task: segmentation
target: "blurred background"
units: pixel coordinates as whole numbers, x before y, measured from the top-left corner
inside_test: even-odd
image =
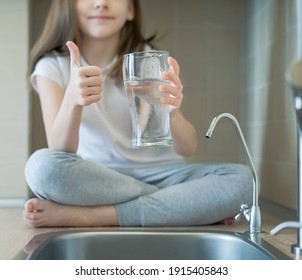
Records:
[[[286,82],[285,77],[290,65],[298,56],[298,45],[302,36],[298,22],[302,20],[298,15],[299,0],[141,0],[145,31],[148,36],[157,31],[158,36],[157,47],[166,50],[180,63],[184,93],[183,112],[198,130],[199,142],[198,154],[188,160],[192,162],[238,162],[247,163],[247,158],[232,124],[226,119],[219,122],[211,139],[207,140],[204,135],[213,117],[220,112],[228,112],[234,115],[239,121],[257,169],[261,184],[261,205],[269,210],[292,214],[296,208],[297,192],[297,156],[295,115],[292,102],[291,90]],[[42,30],[51,0],[0,0],[0,98],[0,206],[21,206],[30,194],[24,178],[24,167],[26,160],[33,151],[46,146],[45,138],[38,96],[28,90],[26,76],[28,53],[33,43]]]

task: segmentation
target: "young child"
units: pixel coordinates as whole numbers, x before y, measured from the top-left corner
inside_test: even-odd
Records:
[[[26,165],[25,173],[28,184],[37,198],[30,199],[25,205],[24,218],[28,224],[35,227],[50,226],[172,226],[199,225],[219,222],[235,215],[238,211],[242,202],[250,203],[252,199],[252,177],[248,167],[237,164],[187,164],[183,158],[193,155],[197,146],[197,138],[195,128],[183,115],[180,109],[183,98],[183,88],[179,76],[180,69],[175,59],[169,57],[168,62],[170,70],[164,73],[163,78],[170,81],[169,85],[161,86],[159,90],[169,94],[161,98],[161,102],[171,106],[170,125],[174,146],[136,149],[131,149],[131,120],[129,107],[121,77],[122,56],[126,53],[152,48],[152,38],[146,39],[141,34],[141,14],[138,0],[53,0],[43,33],[33,48],[29,67],[30,81],[40,98],[44,123],[49,148],[36,151],[29,159]]]

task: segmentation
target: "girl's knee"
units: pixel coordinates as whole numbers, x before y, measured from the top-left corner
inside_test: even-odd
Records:
[[[64,152],[56,151],[48,149],[42,149],[33,153],[29,158],[26,163],[25,168],[25,176],[27,183],[33,192],[39,197],[43,197],[43,193],[44,193],[43,189],[48,188],[49,184],[52,184],[54,179],[57,178],[56,173],[63,168],[60,165],[61,160],[65,153]]]

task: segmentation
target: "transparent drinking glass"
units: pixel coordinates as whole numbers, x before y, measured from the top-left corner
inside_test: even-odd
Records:
[[[130,53],[123,56],[123,77],[125,89],[128,97],[132,122],[132,146],[136,148],[142,147],[165,146],[171,146],[173,143],[170,130],[170,105],[161,103],[160,98],[167,93],[159,92],[159,85],[170,83],[162,78],[163,72],[169,69],[168,61],[169,53],[166,51],[146,51]]]

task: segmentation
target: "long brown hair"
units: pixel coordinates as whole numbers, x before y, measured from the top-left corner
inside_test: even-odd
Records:
[[[43,31],[41,35],[36,42],[33,47],[30,54],[28,69],[28,76],[33,72],[36,64],[43,56],[53,51],[60,55],[64,56],[69,54],[65,43],[70,40],[75,42],[77,44],[79,33],[77,26],[77,22],[75,10],[75,0],[52,0],[50,8]],[[122,58],[125,53],[143,50],[145,44],[151,45],[155,35],[145,39],[142,33],[142,20],[141,11],[139,3],[139,0],[131,0],[134,11],[134,19],[131,21],[127,21],[121,31],[120,43],[118,49],[118,58],[116,62],[111,68],[110,75],[113,78],[117,78],[121,77],[121,72]]]

